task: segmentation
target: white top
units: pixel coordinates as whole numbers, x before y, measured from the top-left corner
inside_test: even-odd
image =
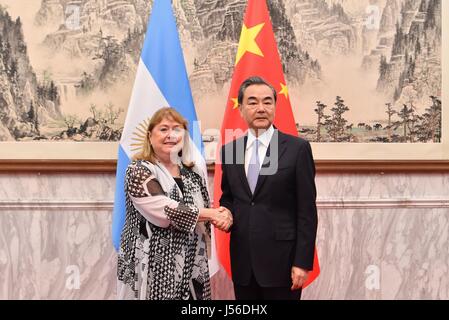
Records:
[[[271,140],[274,133],[274,127],[271,125],[265,132],[258,137],[256,137],[250,128],[247,133],[248,138],[246,146],[245,155],[245,172],[247,175],[250,160],[253,150],[254,142],[257,138],[259,140],[259,144],[258,151],[259,155],[260,167],[261,167],[263,163]]]

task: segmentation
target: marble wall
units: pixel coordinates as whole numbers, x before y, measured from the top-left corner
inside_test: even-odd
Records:
[[[317,180],[319,190],[319,229],[317,243],[322,266],[321,276],[304,293],[304,299],[449,299],[449,192],[446,187],[449,182],[449,174],[419,175],[404,175],[334,175],[320,176]]]
[[[0,175],[0,299],[113,299],[115,295],[115,279],[116,257],[110,241],[110,232],[114,179],[114,175],[51,175],[21,174],[21,175]]]
[[[303,294],[303,299],[449,299],[449,190],[449,174],[362,174],[319,174],[316,179],[318,192],[319,224],[317,243],[322,275]],[[114,174],[0,174],[0,299],[115,299],[116,257],[110,238],[110,229],[115,183]],[[232,285],[222,269],[212,280],[213,297],[223,299],[233,299]]]

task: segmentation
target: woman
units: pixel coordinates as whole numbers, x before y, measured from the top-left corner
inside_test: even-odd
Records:
[[[205,179],[193,163],[189,161],[189,140],[186,120],[173,108],[162,108],[154,114],[150,122],[142,152],[136,155],[127,170],[125,180],[126,208],[126,221],[122,233],[118,261],[118,298],[123,299],[149,299],[153,300],[190,299],[207,300],[211,298],[208,265],[208,257],[210,242],[210,222],[222,230],[228,230],[232,222],[232,216],[222,208],[209,209],[209,197],[205,183]]]

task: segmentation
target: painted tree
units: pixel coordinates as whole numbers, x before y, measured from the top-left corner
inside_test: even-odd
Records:
[[[89,109],[93,116],[93,119],[96,121],[100,121],[103,115],[102,111],[97,109],[97,105],[92,103]]]
[[[418,99],[418,93],[411,84],[406,86],[402,90],[398,103],[404,106],[407,106],[408,114],[408,119],[405,125],[407,126],[408,130],[407,138],[411,143],[416,142],[417,131],[417,127],[420,121],[420,117],[417,113],[416,107]]]
[[[321,142],[322,140],[321,133],[321,129],[325,124],[322,119],[326,120],[326,117],[329,117],[324,114],[325,107],[326,109],[327,107],[328,106],[320,102],[322,101],[317,101],[316,104],[317,104],[317,108],[315,109],[314,110],[317,115],[317,135],[316,142]]]
[[[77,115],[67,114],[69,115],[64,116],[63,120],[66,125],[68,129],[69,130],[74,129],[75,122],[76,123],[80,121]]]
[[[35,115],[35,111],[33,101],[31,101],[30,106],[30,108],[27,114],[26,115],[28,121],[32,123],[34,122]]]
[[[392,103],[387,103],[385,104],[387,107],[387,111],[386,111],[388,118],[387,132],[388,136],[388,141],[391,142],[392,142],[392,116],[397,113],[393,108],[392,105]]]
[[[91,92],[95,89],[96,84],[93,76],[84,71],[82,75],[81,74],[81,79],[77,86],[82,94],[87,94]]]
[[[336,142],[343,141],[345,132],[345,126],[348,121],[342,116],[345,112],[349,111],[349,107],[344,104],[344,100],[339,96],[337,96],[334,105],[334,107],[330,110],[334,113],[325,121],[325,126],[328,132],[332,139],[332,141]]]
[[[40,125],[38,111],[38,105],[36,108],[34,120],[33,122],[35,130],[37,135],[39,136],[41,135],[40,132]]]
[[[113,36],[102,37],[102,41],[99,49],[99,53],[96,54],[95,59],[103,59],[104,63],[98,79],[98,83],[103,87],[106,87],[111,84],[108,80],[108,74],[117,69],[120,68],[120,62],[125,56],[125,49],[121,45]]]
[[[407,131],[411,117],[410,116],[413,111],[414,110],[409,109],[405,103],[403,107],[397,114],[400,119],[400,120],[393,123],[393,127],[396,128],[402,127],[403,130],[402,141],[405,142],[408,140],[407,137],[408,136]]]
[[[50,81],[49,91],[48,96],[49,94],[49,99],[55,103],[55,104],[59,105],[59,95],[57,87],[55,85],[54,81]]]
[[[424,141],[431,141],[435,143],[441,142],[441,130],[442,112],[442,108],[441,101],[438,97],[430,96],[432,100],[432,104],[430,107],[425,109],[425,112],[422,117],[423,117],[422,125],[420,127],[420,138]]]
[[[43,79],[45,80],[41,83],[37,85],[37,103],[40,105],[44,105],[46,100],[52,101],[56,106],[60,106],[60,96],[59,91],[53,80],[51,80]]]
[[[9,64],[8,73],[9,77],[12,83],[13,82],[17,82],[18,72],[18,60],[16,59],[12,59],[11,63]]]
[[[418,136],[418,132],[420,124],[420,123],[423,119],[423,117],[416,113],[416,111],[412,108],[410,108],[411,112],[410,113],[410,119],[407,125],[409,130],[409,138],[412,143],[416,142],[416,137]]]
[[[124,109],[120,108],[114,108],[114,105],[110,102],[105,106],[106,108],[106,118],[110,124],[114,124],[117,119],[119,118],[120,114],[124,112]]]

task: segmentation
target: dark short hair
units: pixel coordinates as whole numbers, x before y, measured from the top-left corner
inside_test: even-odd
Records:
[[[275,104],[277,100],[277,93],[273,86],[262,78],[258,76],[252,76],[254,77],[250,77],[243,81],[243,82],[240,86],[238,93],[238,104],[241,105],[243,101],[243,99],[244,93],[247,88],[252,85],[265,85],[272,89]]]

